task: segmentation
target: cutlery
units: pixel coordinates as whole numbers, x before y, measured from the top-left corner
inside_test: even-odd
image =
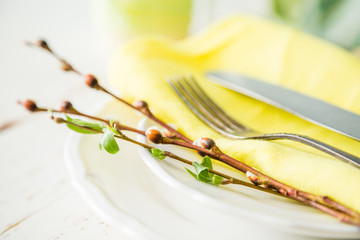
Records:
[[[226,137],[234,139],[240,139],[244,140],[248,139],[269,140],[277,140],[286,139],[304,144],[319,150],[356,167],[360,168],[360,158],[318,140],[306,136],[289,133],[277,133],[263,134],[249,128],[243,124],[236,121],[223,111],[220,107],[216,105],[199,85],[193,77],[188,78],[184,77],[179,78],[177,77],[167,78],[171,87],[180,98],[199,119],[216,131]]]
[[[271,84],[241,75],[228,72],[208,72],[206,75],[210,80],[222,86],[259,100],[279,108],[304,119],[308,121],[360,141],[360,116],[325,102],[289,89],[279,86]]]

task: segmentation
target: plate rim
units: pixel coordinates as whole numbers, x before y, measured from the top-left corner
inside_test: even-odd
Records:
[[[315,228],[312,226],[309,228],[302,224],[297,225],[289,223],[285,220],[281,220],[281,217],[276,217],[278,223],[284,224],[279,228],[288,230],[290,227],[295,229],[292,231],[285,231],[283,232],[299,234],[303,236],[314,237],[324,237],[334,239],[338,239],[339,237],[349,239],[360,239],[360,228],[339,222],[334,218],[334,225],[336,225],[336,231],[334,231],[334,228],[326,228],[322,222],[322,226]],[[219,201],[212,198],[201,192],[197,192],[193,189],[178,181],[161,167],[156,159],[154,159],[148,151],[144,148],[138,147],[138,151],[141,158],[147,167],[152,171],[157,171],[153,173],[171,187],[175,188],[183,194],[187,194],[195,200],[213,204],[210,208],[218,207]],[[150,123],[150,120],[144,116],[139,122],[137,128],[141,130],[146,130],[146,125]],[[260,216],[260,219],[275,226],[273,217],[270,222],[269,216]],[[138,135],[137,140],[143,143],[147,143],[145,136]],[[259,219],[254,216],[252,210],[246,211],[249,217]],[[188,193],[189,190],[191,192],[190,196]]]
[[[80,155],[79,150],[79,144],[84,135],[71,132],[68,137],[65,144],[63,153],[65,162],[67,168],[73,185],[77,190],[90,208],[95,214],[97,216],[116,228],[128,237],[135,240],[149,240],[147,239],[156,240],[163,239],[163,237],[150,230],[133,217],[121,211],[121,209],[115,207],[96,184],[87,177],[87,172]]]

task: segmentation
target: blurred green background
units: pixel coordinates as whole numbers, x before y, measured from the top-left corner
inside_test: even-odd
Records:
[[[107,19],[106,23],[101,26],[109,28],[111,32],[121,38],[126,38],[146,34],[160,34],[175,39],[181,39],[188,35],[203,29],[216,20],[231,14],[248,14],[266,18],[286,24],[319,37],[325,39],[349,50],[360,49],[360,0],[240,0],[96,0],[96,12],[102,12],[102,19]]]
[[[295,27],[342,46],[347,49],[353,49],[360,46],[360,0],[273,0],[272,5],[273,15],[282,21]]]

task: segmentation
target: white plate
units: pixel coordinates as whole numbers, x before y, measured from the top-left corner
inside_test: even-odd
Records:
[[[340,223],[335,219],[315,209],[285,198],[262,192],[237,185],[230,185],[217,187],[197,181],[184,171],[184,167],[190,167],[174,160],[160,161],[154,159],[148,151],[139,147],[139,152],[144,162],[159,179],[161,184],[155,182],[154,186],[159,189],[158,194],[175,210],[181,214],[196,221],[200,225],[205,225],[216,231],[222,231],[225,225],[220,222],[232,223],[236,226],[226,225],[236,232],[240,235],[244,228],[235,227],[245,220],[259,226],[266,226],[283,232],[312,237],[337,238],[351,238],[360,239],[360,229],[357,227]],[[195,158],[196,154],[174,146],[162,146],[158,145],[159,148],[176,153],[181,156],[187,156],[188,159]],[[221,171],[246,181],[247,180],[242,174],[220,166],[215,167]],[[212,221],[204,221],[200,214],[194,214],[193,210],[201,212],[206,211],[209,216],[213,215]],[[144,119],[139,122],[138,128],[145,129],[153,125],[149,120]],[[145,137],[139,135],[138,140],[145,143],[150,143]],[[220,213],[223,218],[221,221],[214,221]],[[163,189],[169,189],[164,193]],[[181,202],[176,200],[181,198]],[[193,208],[189,210],[189,205]]]
[[[65,158],[74,184],[95,213],[111,225],[123,231],[131,239],[237,239],[241,238],[260,239],[308,239],[312,237],[341,238],[360,238],[359,228],[339,223],[334,219],[316,210],[282,198],[240,186],[235,186],[216,187],[196,181],[184,169],[184,165],[170,159],[160,161],[153,159],[148,151],[125,142],[119,141],[120,153],[112,155],[98,149],[99,135],[80,135],[73,133],[70,137],[65,147]],[[198,155],[182,149],[166,146],[174,152],[193,159]],[[139,126],[146,128],[148,121],[142,120]],[[146,140],[140,137],[141,142]]]

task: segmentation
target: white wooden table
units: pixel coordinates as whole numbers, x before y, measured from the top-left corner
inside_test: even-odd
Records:
[[[35,99],[39,104],[56,107],[63,99],[70,99],[78,106],[85,110],[91,110],[91,103],[102,95],[84,87],[82,81],[73,74],[66,74],[59,69],[58,63],[44,52],[24,46],[23,40],[34,40],[40,37],[45,38],[53,47],[59,53],[84,72],[90,71],[101,78],[105,77],[109,52],[93,26],[91,3],[85,0],[67,0],[57,1],[35,0],[0,0],[0,9],[0,126],[14,120],[20,121],[15,126],[0,132],[0,239],[124,239],[123,234],[95,216],[72,185],[63,158],[63,146],[69,133],[63,127],[57,126],[44,114],[32,115],[16,104],[16,100]]]

